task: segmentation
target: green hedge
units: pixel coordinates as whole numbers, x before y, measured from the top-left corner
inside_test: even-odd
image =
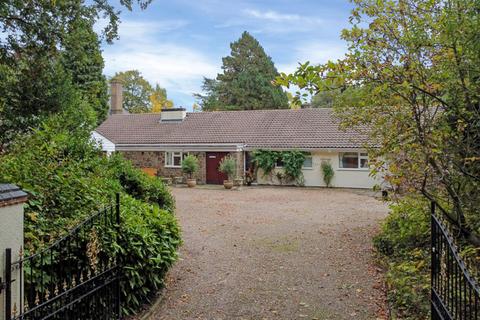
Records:
[[[165,272],[177,257],[176,251],[180,243],[180,231],[174,215],[175,202],[167,187],[158,179],[149,177],[118,155],[109,158],[102,155],[90,140],[90,131],[88,123],[83,124],[78,121],[88,110],[82,110],[80,105],[78,110],[52,117],[46,121],[40,129],[18,140],[8,148],[8,152],[0,156],[0,182],[5,183],[14,183],[30,193],[29,200],[25,207],[25,248],[27,254],[36,252],[67,232],[71,228],[112,200],[117,192],[121,193],[121,214],[122,222],[119,242],[103,241],[102,249],[107,252],[115,253],[125,266],[123,271],[126,277],[123,289],[124,310],[130,314],[139,308],[155,294],[162,285]]]
[[[381,257],[381,261],[387,269],[386,279],[388,292],[387,297],[391,307],[394,319],[429,319],[430,270],[429,239],[429,213],[428,204],[424,199],[414,196],[402,198],[398,203],[391,205],[391,212],[382,225],[381,233],[374,238],[374,244]]]
[[[175,209],[175,201],[168,188],[161,180],[156,177],[152,177],[137,169],[132,165],[130,161],[126,161],[120,154],[116,154],[110,157],[110,165],[113,170],[115,179],[118,180],[124,191],[128,194],[139,200],[145,201],[149,203],[156,204],[161,208],[173,213]]]
[[[132,314],[150,300],[164,284],[163,279],[167,271],[177,258],[177,249],[181,242],[179,228],[174,215],[166,210],[160,209],[158,206],[139,201],[129,195],[124,195],[121,199],[121,221],[120,238],[115,242],[110,241],[112,237],[103,243],[104,250],[115,254],[122,262],[125,279],[122,283],[122,303],[125,314]]]

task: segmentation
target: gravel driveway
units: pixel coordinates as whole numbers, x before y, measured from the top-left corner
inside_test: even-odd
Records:
[[[151,319],[377,319],[381,302],[380,277],[372,261],[371,238],[379,222],[387,213],[386,205],[363,192],[349,190],[260,187],[245,187],[241,190],[228,191],[215,187],[200,187],[195,189],[179,188],[172,189],[177,201],[177,215],[183,230],[184,245],[180,251],[181,257],[169,273],[162,300],[155,305]]]

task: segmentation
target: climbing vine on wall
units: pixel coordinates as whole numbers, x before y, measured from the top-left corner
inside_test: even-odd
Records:
[[[264,176],[268,176],[272,174],[274,168],[277,161],[281,160],[283,164],[282,166],[286,177],[291,180],[296,182],[298,184],[303,184],[303,177],[302,168],[305,158],[305,153],[300,151],[292,150],[294,151],[283,151],[283,152],[268,150],[263,150],[259,149],[252,152],[252,157],[257,169],[262,169]]]
[[[256,169],[262,169],[264,176],[266,176],[270,175],[275,167],[276,161],[280,158],[281,154],[280,152],[268,150],[254,150],[252,153],[252,159],[255,164]]]
[[[293,180],[299,184],[303,184],[303,177],[302,168],[305,158],[305,153],[300,151],[287,151],[281,153],[282,160],[285,173],[291,180]]]

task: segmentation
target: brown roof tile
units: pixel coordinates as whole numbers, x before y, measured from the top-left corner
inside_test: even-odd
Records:
[[[339,122],[333,115],[330,109],[315,108],[313,109],[284,110],[228,111],[187,113],[186,118],[181,122],[160,123],[160,114],[142,114],[112,115],[95,130],[116,144],[245,144],[247,148],[317,149],[328,148],[360,148],[369,141],[365,130],[353,130],[341,131],[338,126]]]

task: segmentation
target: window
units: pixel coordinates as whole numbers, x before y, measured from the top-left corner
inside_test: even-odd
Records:
[[[277,168],[283,168],[283,160],[280,158],[279,157],[276,161],[275,166]]]
[[[311,155],[306,155],[305,158],[303,165],[303,168],[310,169],[313,167],[313,159]]]
[[[368,162],[368,154],[366,153],[360,153],[359,159],[360,161],[359,166],[360,164],[360,168],[367,168],[369,167]]]
[[[179,152],[165,152],[165,167],[171,167],[180,168],[183,160],[187,155],[187,153]]]
[[[346,153],[340,153],[339,156],[339,167],[341,168],[354,169],[360,169],[367,168],[369,167],[368,162],[368,154],[366,153],[348,152],[344,152]]]

